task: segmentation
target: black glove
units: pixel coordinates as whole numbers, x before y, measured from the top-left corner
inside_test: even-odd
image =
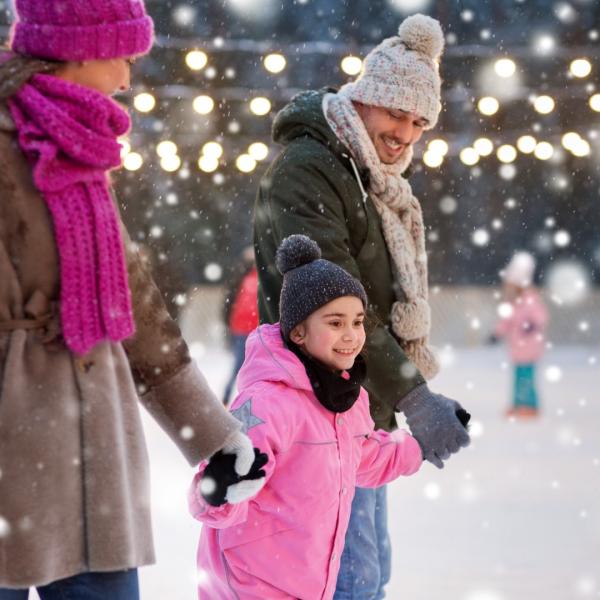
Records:
[[[499,343],[500,341],[499,337],[494,333],[491,333],[486,339],[485,343],[488,345],[495,345]]]
[[[207,503],[213,506],[220,506],[228,502],[234,504],[241,502],[257,494],[264,485],[266,474],[262,468],[268,463],[268,455],[261,452],[258,448],[254,448],[254,461],[247,475],[241,476],[236,472],[234,467],[236,459],[236,455],[224,453],[220,450],[213,455],[205,469],[199,484],[200,493]]]
[[[449,458],[451,454],[458,452],[461,447],[466,447],[470,442],[467,426],[471,415],[457,402],[440,394],[436,394],[430,391],[426,384],[422,384],[407,394],[396,407],[404,413],[408,424],[414,437],[421,447],[424,458],[440,469],[444,466],[443,461]]]

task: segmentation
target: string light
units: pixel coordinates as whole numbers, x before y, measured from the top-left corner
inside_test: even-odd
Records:
[[[236,165],[239,170],[244,173],[249,173],[253,171],[256,167],[256,161],[253,157],[248,154],[243,154],[238,157],[236,161]]]
[[[477,139],[473,144],[473,147],[478,154],[483,157],[488,156],[493,152],[493,145],[492,141],[487,138],[482,137]]]
[[[534,154],[538,159],[543,160],[549,160],[553,156],[554,152],[554,148],[550,143],[546,142],[539,142],[534,150]]]
[[[218,159],[222,157],[223,153],[223,149],[222,145],[215,141],[211,141],[204,144],[202,148],[202,155],[210,157],[218,160]]]
[[[596,112],[600,112],[600,94],[594,94],[594,95],[590,97],[589,102],[590,107]]]
[[[199,114],[204,115],[208,114],[213,111],[214,105],[214,100],[210,96],[204,95],[200,95],[195,98],[193,102],[193,109]]]
[[[257,97],[252,99],[250,103],[250,108],[251,112],[258,116],[262,116],[266,115],[270,112],[271,108],[271,102],[267,98],[263,97]]]
[[[552,97],[546,95],[542,95],[535,98],[534,103],[534,109],[541,114],[548,114],[553,111],[555,107],[555,103]]]
[[[448,153],[449,147],[446,141],[442,139],[434,139],[429,142],[428,147],[428,151],[432,153],[441,155],[443,157]]]
[[[476,164],[479,160],[479,155],[473,147],[468,147],[463,149],[460,153],[459,158],[464,164],[468,166],[472,166]]]
[[[549,160],[556,153],[553,145],[547,142],[539,142],[531,135],[520,135],[514,146],[505,144],[496,149],[496,155],[502,163],[512,163],[518,158],[517,149],[524,154],[534,154],[539,160]],[[482,158],[494,153],[494,143],[485,136],[474,140],[472,147],[464,148],[458,156],[466,166],[473,166]],[[269,147],[261,142],[255,142],[248,147],[247,152],[238,157],[236,165],[240,171],[248,173],[254,170],[258,161],[265,160],[269,154]],[[198,165],[203,171],[212,172],[218,168],[224,149],[218,142],[209,142],[203,146]],[[161,159],[161,167],[167,171],[177,171],[182,163],[176,144],[167,140],[159,144],[156,150]],[[442,165],[449,150],[448,142],[442,139],[432,139],[422,159],[426,166],[436,168]],[[592,149],[589,142],[574,132],[566,132],[561,139],[562,146],[578,157],[590,156]],[[143,155],[131,151],[131,143],[121,139],[123,167],[132,171],[138,170],[144,163]],[[271,73],[281,73],[287,66],[287,60],[281,52],[266,54],[263,59],[264,68]],[[143,92],[134,96],[133,103],[136,110],[142,113],[152,112],[158,101],[152,93]],[[592,71],[592,64],[587,58],[577,58],[569,63],[569,71],[575,78],[586,78]],[[196,71],[203,69],[208,63],[208,55],[200,50],[190,50],[185,56],[185,62],[190,69]],[[493,62],[494,71],[499,77],[508,78],[516,73],[517,66],[514,60],[504,57]],[[556,109],[556,100],[545,94],[531,98],[534,110],[541,114],[548,114]],[[477,101],[477,108],[481,114],[488,116],[496,114],[500,107],[499,100],[492,96],[484,96]],[[341,68],[347,75],[355,75],[361,72],[364,63],[359,56],[348,55],[341,60]],[[200,95],[193,100],[193,108],[198,114],[207,115],[215,109],[215,102],[209,95]],[[252,98],[249,104],[250,111],[257,116],[268,115],[272,109],[271,101],[265,97]],[[550,50],[555,44],[553,39],[547,36],[537,40],[538,49]],[[588,98],[590,109],[600,113],[600,93],[595,93]],[[593,89],[590,83],[586,89],[590,93]]]
[[[181,165],[181,161],[180,157],[176,154],[170,154],[161,158],[160,164],[163,170],[170,172],[174,172],[178,170]]]
[[[185,58],[185,61],[187,65],[191,70],[196,71],[202,70],[206,65],[208,61],[208,57],[203,51],[197,50],[193,50],[188,52]]]
[[[582,139],[579,134],[575,132],[567,132],[562,136],[561,141],[562,144],[565,149],[570,150]]]
[[[287,62],[285,58],[282,54],[277,53],[273,53],[268,55],[264,58],[263,62],[265,69],[271,73],[276,74],[280,73],[286,68]]]
[[[503,78],[508,78],[515,74],[516,69],[516,65],[514,61],[508,58],[503,58],[496,61],[494,65],[494,69],[497,75]]]
[[[433,152],[429,150],[423,154],[423,161],[428,167],[432,168],[436,168],[440,167],[444,160],[444,155],[439,153]]]
[[[201,170],[205,172],[210,173],[216,171],[219,165],[219,161],[217,157],[209,154],[203,154],[198,161],[198,165]]]
[[[168,156],[176,155],[178,151],[177,145],[173,142],[169,140],[166,140],[159,143],[156,148],[156,153],[160,158],[164,158]]]
[[[493,97],[488,96],[480,99],[478,103],[478,108],[479,112],[487,116],[490,116],[496,113],[499,109],[499,103],[497,99]]]
[[[576,59],[571,62],[569,69],[572,75],[578,78],[585,78],[591,73],[592,67],[591,63],[586,59]]]
[[[499,160],[504,163],[513,163],[517,156],[517,151],[513,146],[508,144],[504,144],[498,148],[496,155]]]
[[[133,102],[135,109],[142,113],[149,113],[154,109],[156,105],[156,99],[152,94],[145,92],[136,95]]]
[[[590,144],[584,139],[581,138],[575,142],[569,149],[574,156],[579,157],[584,157],[589,155],[591,151]]]
[[[353,76],[359,74],[362,68],[362,59],[359,57],[350,55],[343,58],[341,62],[341,67],[342,71],[348,75]]]
[[[536,139],[530,135],[525,135],[518,138],[517,143],[517,147],[521,153],[529,154],[533,153],[536,147],[537,143]]]
[[[139,170],[142,166],[144,162],[142,156],[138,153],[134,152],[130,152],[124,159],[123,164],[124,168],[129,171],[135,171]]]
[[[267,158],[269,151],[269,149],[267,145],[261,142],[255,142],[250,145],[248,149],[248,154],[257,161],[261,161]]]

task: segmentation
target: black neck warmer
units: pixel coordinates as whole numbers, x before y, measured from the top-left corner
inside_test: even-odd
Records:
[[[344,378],[339,372],[335,372],[317,360],[307,355],[293,342],[287,341],[286,345],[303,363],[314,392],[319,401],[326,409],[335,413],[342,413],[352,408],[360,393],[360,387],[366,376],[366,365],[362,355],[357,355],[353,367],[347,371],[349,378]]]

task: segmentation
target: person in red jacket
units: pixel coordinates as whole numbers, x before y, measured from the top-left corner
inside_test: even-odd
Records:
[[[258,287],[258,276],[252,248],[248,248],[243,254],[240,273],[241,277],[234,278],[234,282],[226,299],[225,308],[225,318],[229,333],[231,348],[234,355],[234,362],[231,374],[225,389],[222,402],[227,405],[236,380],[237,374],[243,364],[245,356],[245,347],[247,336],[259,326],[257,297]]]

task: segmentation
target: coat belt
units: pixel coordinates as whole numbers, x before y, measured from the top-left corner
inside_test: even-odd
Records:
[[[19,319],[4,321],[0,321],[0,332],[8,332],[21,329],[28,330],[42,329],[46,327],[53,316],[49,314],[35,319]]]

